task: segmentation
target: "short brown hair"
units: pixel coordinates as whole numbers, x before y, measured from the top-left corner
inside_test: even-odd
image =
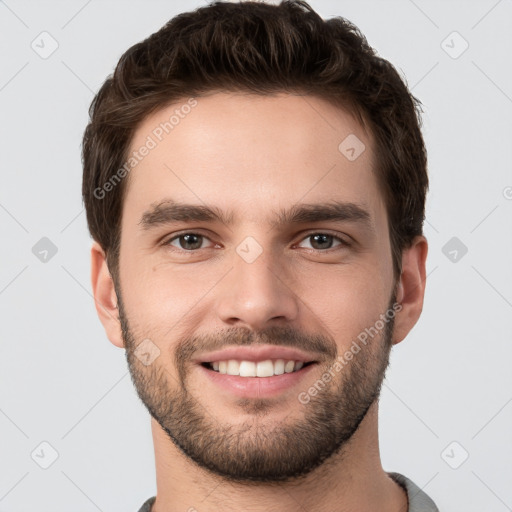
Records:
[[[426,153],[420,127],[421,104],[410,92],[394,67],[376,54],[356,27],[341,16],[324,20],[303,0],[284,0],[278,5],[249,1],[238,3],[217,2],[176,16],[158,31],[123,54],[112,75],[107,78],[90,106],[90,120],[83,137],[83,196],[90,233],[106,252],[109,269],[115,280],[118,273],[122,203],[127,179],[123,180],[103,197],[98,198],[98,192],[121,168],[127,157],[132,138],[138,126],[151,113],[181,99],[218,91],[242,91],[265,95],[283,92],[311,94],[351,112],[372,135],[375,143],[376,171],[378,183],[382,190],[388,215],[395,280],[401,273],[401,252],[422,232],[428,183]]]

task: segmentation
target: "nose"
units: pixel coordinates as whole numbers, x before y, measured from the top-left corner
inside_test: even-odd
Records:
[[[235,254],[232,270],[226,276],[219,285],[218,295],[216,303],[218,319],[230,326],[244,325],[254,330],[259,330],[277,324],[286,324],[296,319],[299,311],[299,299],[290,287],[286,283],[291,280],[286,278],[287,271],[281,268],[268,257],[264,256],[265,252],[254,261],[250,263]]]

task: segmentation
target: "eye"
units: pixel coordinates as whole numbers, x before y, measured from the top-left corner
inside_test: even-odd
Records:
[[[206,241],[210,241],[206,236],[196,233],[188,232],[177,235],[165,242],[165,245],[173,246],[179,249],[187,251],[193,251],[198,249],[205,248],[202,244]]]
[[[310,247],[305,247],[317,250],[323,250],[330,249],[334,247],[343,246],[349,246],[350,244],[344,240],[337,236],[327,233],[313,233],[309,235],[302,241],[311,240]],[[334,245],[337,240],[338,244]]]

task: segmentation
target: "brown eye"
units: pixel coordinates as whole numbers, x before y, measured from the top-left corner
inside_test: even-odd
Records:
[[[332,247],[334,237],[330,235],[324,234],[316,234],[310,236],[311,242],[312,247],[316,249],[327,249]]]
[[[186,233],[177,236],[168,241],[168,244],[183,250],[191,251],[202,248],[203,241],[208,239],[201,235],[194,233]],[[177,246],[174,242],[177,242]]]
[[[326,233],[313,233],[304,238],[302,243],[305,241],[309,241],[310,247],[305,247],[316,250],[320,250],[320,251],[343,245],[348,246],[349,244],[342,239],[334,235]]]

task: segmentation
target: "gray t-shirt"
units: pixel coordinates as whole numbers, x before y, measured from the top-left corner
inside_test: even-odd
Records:
[[[396,472],[391,472],[387,474],[400,485],[406,491],[409,505],[408,508],[408,512],[439,512],[439,510],[435,504],[419,487],[406,477]],[[140,509],[139,512],[151,512],[152,506],[156,498],[155,496],[146,501]]]

